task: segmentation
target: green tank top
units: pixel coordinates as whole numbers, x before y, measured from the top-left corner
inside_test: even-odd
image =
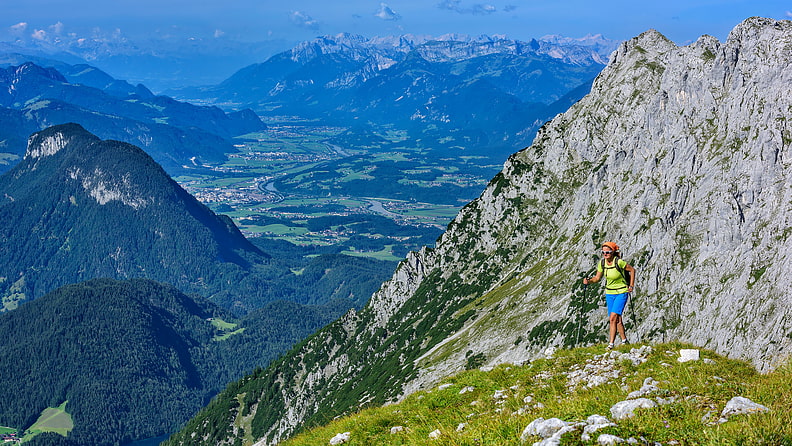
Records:
[[[606,260],[605,265],[605,271],[603,272],[602,267],[603,262],[597,262],[597,271],[603,273],[606,280],[606,289],[605,294],[620,294],[628,292],[628,286],[623,275],[619,271],[615,264],[608,266]],[[617,259],[618,265],[623,271],[627,263],[624,259]]]

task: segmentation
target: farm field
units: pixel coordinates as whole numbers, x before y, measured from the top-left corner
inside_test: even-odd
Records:
[[[409,251],[433,244],[462,206],[477,197],[503,162],[482,156],[440,154],[403,146],[404,135],[384,128],[375,141],[366,142],[359,137],[352,138],[347,130],[303,121],[270,122],[268,131],[238,137],[237,149],[223,165],[211,166],[200,174],[174,178],[185,188],[214,211],[231,217],[245,235],[252,239],[284,240],[294,244],[324,247],[332,252],[390,260],[401,260]]]
[[[58,407],[51,407],[43,410],[40,416],[34,424],[25,431],[22,441],[25,442],[42,433],[47,432],[51,432],[56,433],[65,437],[74,427],[73,421],[71,416],[66,410],[67,400]]]

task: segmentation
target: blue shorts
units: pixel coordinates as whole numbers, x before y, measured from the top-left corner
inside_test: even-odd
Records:
[[[628,297],[629,293],[624,293],[620,294],[606,294],[606,300],[608,311],[608,315],[615,313],[621,315],[627,302]]]

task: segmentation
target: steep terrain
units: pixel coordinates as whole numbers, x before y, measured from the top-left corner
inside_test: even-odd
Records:
[[[761,370],[768,370],[790,350],[789,266],[790,168],[792,101],[788,87],[792,78],[792,22],[752,18],[735,27],[724,44],[706,35],[687,47],[678,47],[653,29],[621,45],[594,83],[590,94],[542,128],[531,146],[513,155],[480,196],[461,211],[435,246],[409,256],[361,312],[350,312],[268,368],[235,383],[170,440],[170,444],[231,444],[241,439],[256,439],[266,445],[290,435],[302,426],[316,424],[362,406],[396,400],[469,365],[523,362],[551,346],[595,343],[603,340],[605,315],[599,290],[583,289],[580,279],[593,271],[601,241],[614,240],[624,247],[626,259],[637,268],[638,286],[627,321],[633,340],[677,339],[750,361]]]
[[[0,345],[5,356],[1,363],[0,386],[14,390],[13,396],[0,400],[0,426],[9,426],[22,431],[29,430],[45,409],[63,406],[73,426],[65,437],[55,434],[38,436],[33,444],[110,445],[169,434],[188,419],[228,382],[266,363],[322,325],[333,319],[347,307],[311,307],[285,302],[270,305],[239,320],[208,301],[187,296],[171,286],[143,279],[120,281],[109,279],[95,279],[64,286],[11,312],[0,314]]]

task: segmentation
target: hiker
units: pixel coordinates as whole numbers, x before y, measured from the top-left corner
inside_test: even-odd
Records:
[[[609,317],[609,340],[608,349],[613,349],[617,331],[623,344],[627,344],[628,340],[625,333],[622,316],[623,311],[629,297],[629,293],[633,291],[635,280],[635,269],[620,257],[619,248],[614,242],[604,242],[602,246],[603,260],[597,263],[597,274],[591,278],[586,277],[582,280],[584,284],[600,282],[604,274],[606,281],[605,294]],[[625,278],[629,277],[629,285]]]

